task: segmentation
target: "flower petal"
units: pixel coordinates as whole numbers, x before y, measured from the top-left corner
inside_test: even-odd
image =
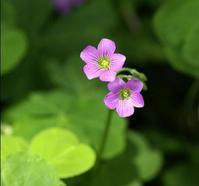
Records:
[[[59,13],[64,13],[69,12],[71,8],[72,8],[71,3],[68,2],[64,0],[54,0],[53,2],[55,6],[55,8],[59,11],[61,12]]]
[[[134,94],[133,92],[131,96],[134,107],[138,107],[139,108],[144,107],[144,100],[142,95],[138,92],[134,92]]]
[[[110,68],[115,71],[117,72],[118,71],[122,68],[125,62],[126,58],[124,55],[120,54],[113,54],[113,56],[112,54],[110,58],[111,60],[111,67]]]
[[[98,56],[98,52],[96,48],[92,46],[88,46],[81,52],[80,56],[82,60],[86,63],[91,63],[96,64],[97,62]]]
[[[99,77],[102,72],[97,66],[98,65],[92,64],[86,64],[83,68],[83,70],[89,80],[94,78]]]
[[[132,99],[128,99],[126,100],[119,100],[118,105],[116,109],[117,112],[120,117],[128,117],[132,115],[133,115],[134,111],[133,102],[132,104]]]
[[[140,92],[141,91],[143,87],[143,83],[139,80],[129,80],[126,85],[127,85],[128,89],[129,88],[134,92]]]
[[[108,85],[108,89],[113,92],[118,92],[125,84],[125,83],[122,79],[118,78],[117,77],[114,81],[109,83]]]
[[[98,45],[98,50],[101,56],[109,56],[114,53],[116,49],[116,45],[115,44],[112,40],[108,39],[102,39]]]
[[[102,72],[99,77],[101,81],[107,82],[111,82],[115,80],[116,74],[117,73],[110,70],[106,70],[102,71]]]
[[[118,98],[118,94],[115,94],[111,92],[107,94],[104,100],[105,105],[110,109],[115,109],[117,107],[119,99]]]

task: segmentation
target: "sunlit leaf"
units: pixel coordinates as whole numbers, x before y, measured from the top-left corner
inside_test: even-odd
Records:
[[[34,132],[33,131],[37,132],[43,128],[37,125],[37,121],[41,123],[40,119],[44,119],[47,127],[47,120],[53,118],[54,123],[60,125],[60,118],[65,118],[66,120],[64,126],[68,129],[72,131],[77,134],[81,141],[91,144],[98,151],[101,140],[103,131],[104,131],[105,123],[108,111],[103,103],[102,99],[106,93],[99,91],[94,94],[88,94],[81,97],[77,96],[72,96],[60,91],[53,91],[55,92],[47,93],[33,94],[27,99],[7,111],[4,116],[6,118],[12,122],[18,123],[17,127],[21,128],[20,127],[20,121],[24,122],[25,120],[27,125],[26,130],[31,131],[31,137]],[[125,130],[126,126],[124,120],[120,118],[114,113],[111,127],[110,131],[110,135],[108,139],[105,151],[103,155],[106,158],[110,158],[122,152],[125,146]],[[35,123],[35,126],[38,129],[27,129],[30,127],[35,127],[33,126],[27,124],[30,119],[30,123]],[[29,132],[22,135],[23,131],[18,130],[18,134],[28,137]],[[57,123],[55,118],[58,118]],[[53,124],[50,120],[51,125]],[[61,121],[63,127],[63,122]]]
[[[78,175],[88,170],[94,165],[95,159],[95,154],[94,152],[88,145],[79,143],[78,139],[77,138],[74,134],[69,131],[59,128],[51,128],[40,133],[34,137],[31,143],[31,151],[36,154],[43,158],[50,164],[55,168],[59,176],[60,177],[65,178]]]
[[[48,165],[45,161],[40,158],[36,156],[34,156],[29,153],[21,153],[23,152],[12,155],[8,158],[3,167],[2,177],[3,183],[4,186],[56,186],[60,186],[60,182],[57,176],[51,166]]]
[[[2,161],[6,160],[9,156],[18,152],[25,151],[28,149],[28,143],[22,138],[14,136],[11,136],[1,135],[1,159]]]

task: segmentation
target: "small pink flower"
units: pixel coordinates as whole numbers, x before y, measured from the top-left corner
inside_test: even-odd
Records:
[[[71,10],[75,7],[80,5],[85,1],[83,0],[52,0],[54,5],[58,12],[59,11],[60,13],[64,13],[62,14],[70,12],[70,10]]]
[[[112,40],[106,39],[102,39],[98,45],[97,50],[96,48],[92,46],[88,46],[82,51],[80,55],[81,59],[85,62],[85,65],[83,69],[88,79],[91,79],[99,77],[100,80],[103,81],[107,82],[111,82],[115,80],[116,74],[123,66],[126,59],[127,58],[123,55],[118,53],[114,53],[116,49],[116,45],[115,44]]]
[[[124,82],[122,79],[118,78],[116,78],[114,82],[110,82],[108,85],[108,88],[110,91],[107,95],[104,100],[105,105],[110,109],[116,109],[117,112],[120,117],[128,117],[134,114],[134,107],[140,108],[144,106],[144,101],[142,96],[141,93],[140,93],[143,87],[143,83],[139,80],[129,80],[128,82]]]

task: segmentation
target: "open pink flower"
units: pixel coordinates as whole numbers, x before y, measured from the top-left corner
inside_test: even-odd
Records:
[[[83,69],[88,79],[91,79],[99,77],[101,81],[111,82],[115,80],[116,74],[123,66],[126,59],[127,58],[123,55],[118,53],[115,53],[116,47],[115,43],[111,40],[107,39],[102,39],[98,45],[97,50],[96,48],[92,46],[88,46],[82,51],[80,55],[81,59],[85,62],[85,65]]]
[[[128,82],[124,82],[122,79],[118,78],[116,78],[115,81],[111,82],[108,84],[108,88],[110,91],[107,95],[104,100],[105,105],[110,109],[116,109],[117,112],[120,117],[128,117],[134,114],[134,107],[136,107],[140,108],[144,106],[144,101],[142,96],[141,93],[140,93],[143,87],[143,83],[139,80],[129,80]]]

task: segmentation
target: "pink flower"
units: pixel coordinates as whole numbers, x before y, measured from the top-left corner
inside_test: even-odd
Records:
[[[88,79],[91,79],[99,77],[101,81],[111,82],[115,80],[116,74],[123,66],[126,59],[127,58],[123,55],[118,53],[115,53],[116,47],[115,43],[111,40],[107,39],[102,39],[98,45],[97,50],[96,48],[92,46],[88,46],[82,51],[80,55],[81,59],[85,62],[85,65],[83,69]]]
[[[143,87],[143,83],[139,80],[129,80],[128,82],[124,82],[122,79],[118,78],[116,78],[114,82],[110,82],[108,85],[108,88],[110,91],[107,95],[104,100],[105,105],[110,109],[116,109],[117,112],[120,117],[128,117],[134,114],[134,107],[140,108],[144,106],[144,101],[142,96],[141,93],[140,93]]]
[[[67,13],[74,7],[81,5],[84,1],[85,0],[53,0],[53,3],[56,9],[61,13]]]

